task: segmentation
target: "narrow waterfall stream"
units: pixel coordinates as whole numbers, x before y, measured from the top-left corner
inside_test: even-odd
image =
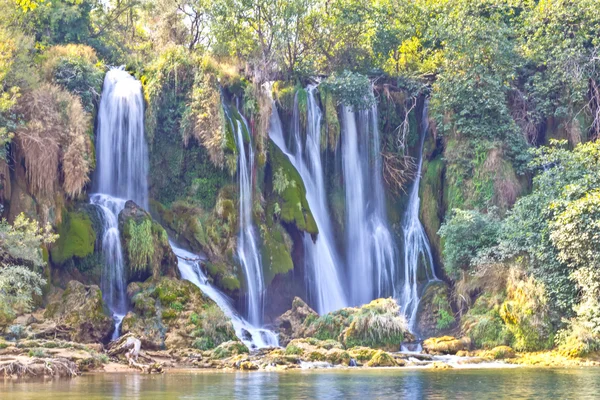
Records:
[[[304,233],[303,241],[305,254],[305,265],[308,272],[307,283],[314,307],[318,313],[322,314],[348,306],[338,269],[340,262],[336,252],[330,214],[327,205],[320,146],[321,140],[321,112],[315,98],[315,87],[310,85],[307,89],[307,111],[306,142],[303,143],[299,120],[298,103],[296,98],[294,106],[294,119],[290,146],[289,150],[284,136],[281,122],[275,102],[272,107],[269,135],[272,141],[284,152],[303,180],[306,190],[306,198],[317,226],[319,233],[314,241],[308,233]]]
[[[360,305],[379,297],[394,295],[397,280],[396,271],[396,248],[388,226],[385,208],[385,197],[382,179],[382,168],[377,120],[377,110],[375,105],[369,109],[357,112],[346,106],[342,107],[343,130],[342,135],[342,162],[346,201],[346,261],[352,295],[350,300],[352,305]]]
[[[253,181],[252,177],[254,165],[254,153],[250,133],[246,119],[237,110],[233,111],[225,107],[227,116],[234,136],[238,154],[239,209],[239,231],[237,247],[237,253],[239,261],[244,271],[247,287],[248,309],[247,315],[250,322],[255,325],[260,326],[262,322],[263,312],[264,283],[261,257],[257,241],[254,224],[252,219],[253,207]],[[248,142],[248,151],[246,151],[245,138]]]
[[[148,202],[147,174],[148,168],[148,153],[144,136],[144,104],[141,83],[121,68],[114,68],[106,73],[98,115],[97,138],[96,148],[97,154],[96,184],[97,193],[90,196],[90,202],[98,207],[103,217],[102,251],[104,256],[104,265],[101,283],[104,298],[113,315],[115,322],[114,340],[119,336],[121,322],[127,311],[126,282],[121,244],[118,226],[118,214],[124,207],[126,200],[132,199],[142,207],[147,208]]]
[[[400,298],[400,304],[409,322],[410,331],[414,331],[419,302],[418,272],[421,265],[423,266],[428,280],[438,280],[435,272],[432,254],[428,238],[419,217],[420,206],[419,187],[421,179],[424,142],[429,129],[428,116],[428,101],[424,103],[420,136],[418,164],[416,178],[410,190],[408,204],[403,222],[404,244],[405,248],[404,255],[404,281]]]
[[[224,313],[231,318],[236,334],[250,349],[254,349],[279,345],[277,335],[273,332],[269,330],[255,327],[239,316],[232,305],[232,301],[224,294],[210,285],[208,279],[202,270],[200,265],[200,261],[197,255],[177,247],[174,243],[170,242],[172,248],[178,259],[178,265],[182,278],[190,281],[198,287],[219,306]]]

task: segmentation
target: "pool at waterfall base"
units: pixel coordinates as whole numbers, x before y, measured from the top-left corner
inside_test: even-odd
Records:
[[[188,371],[174,372],[161,375],[145,375],[134,373],[93,373],[69,380],[54,380],[46,382],[29,382],[5,381],[0,387],[0,398],[8,400],[57,400],[79,399],[84,397],[89,400],[112,399],[203,399],[213,398],[226,399],[232,398],[269,399],[281,398],[290,399],[380,399],[385,398],[412,399],[596,399],[600,389],[600,369],[591,367],[577,368],[490,368],[441,370],[423,369],[395,369],[353,370],[349,369],[307,370],[288,372],[218,372]]]

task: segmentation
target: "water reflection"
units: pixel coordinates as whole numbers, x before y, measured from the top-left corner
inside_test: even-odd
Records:
[[[600,391],[600,369],[589,368],[569,369],[520,369],[458,370],[436,371],[423,369],[413,370],[338,370],[298,371],[281,373],[271,372],[207,372],[173,373],[163,375],[119,374],[94,374],[73,379],[44,382],[16,382],[6,381],[0,384],[0,400],[58,400],[83,399],[87,400],[148,399],[180,400],[217,398],[222,399],[368,399],[392,398],[397,399],[496,399],[500,398],[521,399],[539,398],[564,399],[594,399]]]

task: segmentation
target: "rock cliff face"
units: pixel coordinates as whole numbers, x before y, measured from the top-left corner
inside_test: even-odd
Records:
[[[179,271],[177,265],[177,258],[169,245],[167,233],[161,225],[152,219],[151,215],[131,201],[127,201],[124,208],[119,215],[119,228],[121,235],[123,254],[125,260],[127,281],[144,281],[150,277],[158,278],[162,276],[179,277]]]
[[[140,339],[144,348],[157,349],[189,348],[193,347],[200,350],[209,350],[224,342],[237,340],[233,326],[230,321],[213,301],[205,295],[192,282],[164,277],[158,280],[149,280],[143,283],[133,282],[128,286],[128,294],[132,305],[132,309],[123,320],[122,329],[123,334],[131,332],[134,336]]]
[[[114,329],[113,320],[102,298],[102,294],[99,287],[95,285],[87,286],[77,281],[70,281],[60,297],[48,305],[44,314],[45,318],[54,322],[61,328],[56,330],[61,332],[65,339],[81,343],[96,343],[106,341]]]

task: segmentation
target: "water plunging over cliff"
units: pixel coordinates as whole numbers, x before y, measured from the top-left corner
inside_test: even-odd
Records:
[[[368,110],[353,112],[349,107],[343,106],[342,111],[343,130],[342,135],[342,163],[345,189],[346,207],[346,261],[351,292],[351,304],[356,305],[367,303],[375,298],[394,295],[396,275],[396,249],[386,221],[385,198],[382,180],[382,168],[377,121],[377,110],[375,106]]]
[[[103,270],[101,284],[104,298],[115,319],[115,328],[113,339],[119,336],[120,324],[127,310],[126,286],[123,257],[118,226],[118,214],[124,207],[126,200],[133,200],[142,207],[147,208],[148,200],[147,178],[148,164],[148,156],[144,134],[144,106],[141,84],[124,70],[115,68],[108,71],[105,78],[98,115],[97,138],[96,148],[97,156],[96,183],[98,193],[91,195],[90,202],[99,208],[103,217],[102,249],[105,264]]]
[[[96,180],[97,192],[124,199],[132,200],[144,209],[148,209],[148,188],[147,184],[148,166],[148,153],[144,133],[144,101],[142,92],[141,83],[122,69],[111,69],[106,75],[98,115],[97,138],[96,148],[97,158]]]
[[[252,219],[253,199],[253,185],[252,178],[254,162],[254,156],[251,137],[247,122],[241,113],[234,111],[235,117],[230,110],[227,115],[235,139],[238,155],[239,201],[239,231],[237,247],[237,255],[246,277],[248,304],[248,318],[251,323],[258,326],[262,324],[264,286],[262,264]],[[246,153],[245,138],[248,142],[248,154]]]
[[[437,280],[429,241],[419,217],[420,206],[419,187],[421,178],[424,141],[429,128],[428,119],[428,101],[424,104],[421,128],[417,173],[416,178],[410,190],[408,204],[403,224],[404,240],[404,281],[400,298],[400,305],[409,321],[409,328],[413,331],[420,298],[418,290],[418,275],[419,267],[423,265],[427,280]]]
[[[340,264],[334,245],[334,240],[329,211],[326,202],[326,195],[320,149],[321,137],[321,112],[318,106],[314,95],[315,87],[309,86],[307,90],[307,107],[306,140],[304,144],[300,130],[298,104],[296,97],[294,108],[294,118],[289,150],[284,137],[281,123],[275,102],[273,103],[269,134],[272,141],[284,152],[303,180],[306,190],[306,198],[318,229],[318,235],[314,241],[308,233],[304,233],[303,241],[305,256],[305,268],[308,272],[307,283],[314,307],[318,313],[322,314],[348,306],[337,268]]]
[[[200,266],[200,261],[196,255],[180,248],[171,243],[172,248],[178,259],[178,264],[182,279],[186,279],[193,283],[202,290],[202,292],[212,299],[232,322],[237,336],[251,349],[256,348],[260,348],[279,345],[277,335],[269,330],[255,327],[239,316],[233,307],[230,299],[211,285]]]

